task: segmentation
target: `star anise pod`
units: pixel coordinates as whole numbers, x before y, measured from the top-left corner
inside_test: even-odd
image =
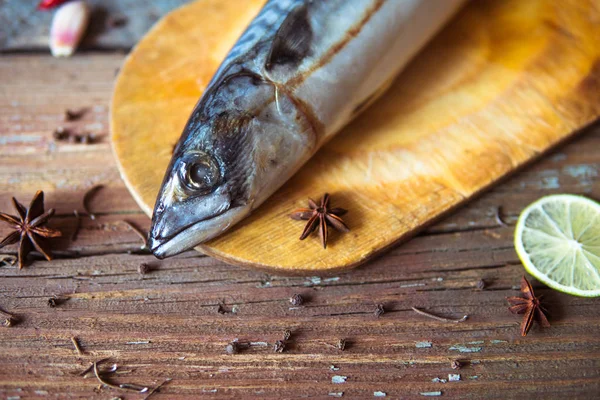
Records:
[[[303,240],[311,234],[318,226],[323,248],[326,248],[328,237],[328,227],[331,226],[335,229],[341,232],[348,232],[349,229],[340,217],[348,211],[341,208],[329,208],[330,195],[326,193],[322,198],[319,205],[313,200],[309,198],[308,201],[309,208],[301,208],[296,210],[290,214],[290,218],[297,220],[308,220],[308,221],[299,239]]]
[[[0,248],[12,244],[19,242],[18,257],[19,268],[21,269],[24,265],[27,254],[34,248],[50,261],[53,258],[49,248],[44,238],[51,238],[61,236],[61,231],[44,226],[54,214],[55,210],[51,209],[44,213],[44,198],[43,191],[38,191],[35,195],[30,204],[29,209],[27,209],[13,197],[12,199],[14,207],[18,213],[18,217],[0,212],[0,221],[3,221],[13,226],[14,232],[11,233],[0,242]]]
[[[549,327],[550,325],[545,314],[546,310],[541,304],[541,300],[542,296],[537,297],[535,296],[531,285],[527,279],[523,275],[521,282],[521,292],[523,293],[523,297],[507,297],[508,302],[511,304],[510,311],[515,314],[525,314],[521,326],[521,332],[522,336],[526,336],[532,325],[534,319],[537,319],[540,324],[544,327]]]

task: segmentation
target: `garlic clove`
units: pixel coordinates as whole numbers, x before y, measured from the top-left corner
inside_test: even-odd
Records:
[[[62,56],[67,57],[72,55],[77,47],[85,32],[89,21],[89,9],[85,1],[79,0],[65,3],[59,7],[54,15],[50,32],[50,49],[53,56],[58,57]]]

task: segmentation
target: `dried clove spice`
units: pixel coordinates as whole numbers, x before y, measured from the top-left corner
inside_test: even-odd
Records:
[[[1,309],[0,310],[0,314],[4,316],[5,317],[3,321],[2,322],[2,326],[6,327],[10,327],[16,324],[19,320],[16,316],[12,314]]]
[[[83,355],[83,352],[80,346],[77,338],[75,337],[71,337],[71,342],[72,342],[75,349],[78,355]]]
[[[69,143],[80,144],[92,144],[97,142],[98,140],[97,136],[93,133],[88,132],[80,133],[75,133],[71,130],[63,127],[59,127],[54,130],[52,134],[55,141],[68,141]],[[72,116],[68,118],[76,118]]]
[[[87,108],[80,108],[82,109],[75,110],[69,109],[65,110],[64,117],[65,121],[74,121],[78,120],[87,112]]]
[[[53,308],[57,307],[58,303],[58,299],[54,296],[47,300],[47,303],[49,307]]]
[[[273,348],[274,352],[278,353],[282,353],[285,349],[286,346],[284,341],[281,340],[277,340],[275,343]]]
[[[487,284],[485,280],[480,278],[476,284],[477,289],[482,290],[486,288]]]
[[[69,130],[64,128],[65,127],[58,127],[53,131],[52,136],[53,134],[53,139],[57,141],[64,141],[70,138],[70,132]]]
[[[375,309],[374,311],[374,315],[378,318],[385,313],[385,309],[383,305],[384,304],[377,304]]]
[[[144,275],[148,273],[152,270],[152,268],[149,264],[145,263],[142,263],[138,265],[138,272],[140,275]]]
[[[219,304],[217,308],[217,313],[223,315],[228,313],[228,312],[225,308],[223,304]]]
[[[225,349],[226,353],[231,355],[239,353],[239,352],[241,348],[238,342],[230,342],[226,347]]]
[[[80,134],[76,134],[69,136],[69,141],[73,143],[86,144],[92,144],[96,142],[96,136],[92,133],[86,133],[88,132]]]
[[[293,294],[290,298],[289,300],[292,305],[295,306],[300,306],[304,303],[304,299],[302,295],[298,294]]]

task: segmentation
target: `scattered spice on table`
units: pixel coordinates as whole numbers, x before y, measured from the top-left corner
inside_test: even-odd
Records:
[[[286,345],[284,341],[280,340],[277,340],[274,345],[273,350],[274,352],[278,353],[282,353],[285,349]]]
[[[88,109],[86,108],[82,108],[77,110],[67,109],[65,110],[64,117],[65,121],[74,121],[78,120],[86,113]]]
[[[70,129],[59,127],[54,130],[52,134],[54,140],[59,141],[67,141],[71,143],[80,144],[92,144],[97,142],[98,140],[97,136],[93,133],[88,132],[80,133],[75,133]]]
[[[227,354],[235,354],[239,353],[240,349],[240,346],[238,342],[231,342],[226,346],[225,350]]]
[[[81,377],[88,378],[90,373],[93,372],[94,364],[91,364],[90,366],[78,374],[77,375]],[[105,358],[104,358],[97,361],[95,362],[99,365],[109,360],[111,358],[109,357]]]
[[[289,300],[292,305],[295,306],[300,306],[304,303],[304,299],[302,295],[298,294],[293,294],[290,298]]]
[[[148,273],[152,270],[152,267],[147,263],[140,263],[138,266],[138,272],[140,275],[144,275]]]
[[[81,228],[81,218],[79,212],[76,210],[74,210],[73,213],[75,217],[76,221],[75,227],[73,232],[71,236],[71,241],[75,241],[78,237],[79,232]]]
[[[93,197],[103,188],[104,188],[104,185],[96,185],[92,187],[84,194],[83,201],[83,207],[86,213],[90,218],[90,219],[95,220],[96,216],[95,214],[91,212],[90,206],[90,202]]]
[[[227,311],[222,303],[219,303],[217,309],[217,313],[223,315],[229,312]]]
[[[319,227],[319,233],[323,248],[326,248],[329,233],[328,231],[329,225],[339,232],[349,232],[349,228],[340,217],[348,212],[342,208],[329,208],[330,196],[327,192],[322,198],[319,205],[309,197],[308,202],[309,208],[302,208],[294,210],[290,216],[293,220],[306,220],[308,221],[299,239],[304,240],[314,231]]]
[[[515,296],[506,298],[510,305],[509,310],[510,311],[515,314],[524,314],[521,326],[521,335],[526,336],[532,325],[534,319],[537,319],[541,326],[546,327],[551,327],[545,314],[547,311],[541,304],[541,300],[542,296],[537,297],[535,296],[530,282],[523,276],[521,280],[520,289],[524,297],[519,297]]]
[[[88,144],[92,144],[96,142],[97,140],[96,136],[92,133],[87,132],[85,133],[71,135],[68,140],[73,143]]]
[[[57,307],[58,303],[57,298],[53,296],[47,300],[47,303],[50,308],[54,308]]]
[[[2,322],[2,326],[6,327],[10,327],[14,325],[19,321],[17,317],[14,315],[1,309],[0,310],[0,315],[4,316],[5,317],[3,321]]]
[[[5,254],[0,254],[0,266],[6,266],[4,265],[13,266],[17,261],[17,257],[13,255]]]
[[[68,139],[69,139],[70,135],[71,134],[69,130],[63,127],[58,127],[52,133],[54,140],[59,141],[64,141]]]
[[[414,312],[421,315],[440,321],[445,322],[460,323],[465,321],[468,319],[468,315],[464,315],[462,318],[458,319],[453,319],[439,316],[419,309],[414,307],[411,307]]]
[[[286,341],[290,339],[292,335],[292,334],[291,330],[285,330],[283,334],[283,340]]]
[[[78,355],[83,355],[83,352],[81,348],[77,338],[75,337],[71,337],[71,342],[72,342],[75,349]]]
[[[122,384],[114,384],[106,380],[99,371],[98,366],[99,362],[97,361],[93,363],[93,371],[95,376],[100,383],[109,387],[117,389],[121,389],[133,391],[140,393],[146,393],[151,389],[148,387],[135,384],[130,384],[126,383]],[[117,368],[113,368],[113,373],[115,369]]]
[[[145,400],[147,400],[156,393],[159,392],[161,388],[172,380],[172,378],[167,378],[161,383],[153,388],[144,399]]]
[[[486,288],[487,286],[487,282],[483,279],[479,279],[476,284],[477,289],[482,290]]]
[[[383,305],[384,304],[377,304],[375,309],[374,311],[374,315],[377,317],[379,317],[385,313],[385,309]]]
[[[498,206],[496,209],[495,215],[495,219],[498,224],[499,225],[505,227],[510,226],[504,221],[503,216],[503,211],[502,206]]]
[[[19,242],[18,257],[19,270],[25,265],[26,256],[34,249],[41,253],[49,262],[52,258],[50,247],[46,241],[47,238],[53,238],[61,236],[61,232],[59,230],[46,227],[46,223],[51,219],[54,214],[55,210],[51,209],[44,213],[44,196],[43,191],[38,191],[33,198],[28,209],[26,208],[13,197],[13,205],[19,216],[0,213],[0,220],[12,225],[14,231],[11,233],[0,242],[0,248],[12,244]]]

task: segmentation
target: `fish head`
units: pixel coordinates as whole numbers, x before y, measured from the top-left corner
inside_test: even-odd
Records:
[[[175,149],[155,204],[149,241],[149,247],[157,258],[164,258],[177,254],[215,237],[245,217],[277,189],[305,162],[315,149],[314,138],[309,121],[287,96],[275,92],[273,85],[267,84],[256,78],[244,75],[232,78],[206,95],[193,112]]]
[[[158,195],[153,214],[149,240],[149,247],[156,257],[163,258],[177,254],[216,236],[241,219],[249,213],[252,205],[248,195],[248,185],[251,181],[251,157],[243,143],[251,119],[241,114],[233,112],[194,121],[193,116],[186,129],[188,133],[179,143],[175,150]]]

